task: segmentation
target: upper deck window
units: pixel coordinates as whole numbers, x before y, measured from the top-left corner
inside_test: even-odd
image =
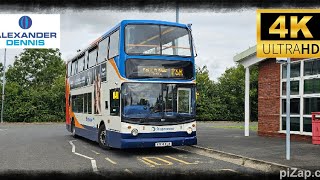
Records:
[[[98,63],[99,63],[105,60],[106,57],[107,59],[108,53],[108,47],[109,41],[109,37],[106,38],[102,41],[99,43],[98,52],[98,61],[97,59]]]
[[[127,54],[148,55],[168,55],[187,56],[191,56],[191,51],[190,34],[188,29],[179,27],[172,26],[156,25],[127,25],[125,29],[125,49]]]
[[[119,53],[118,48],[119,50],[119,30],[117,30],[117,31],[113,33],[110,37],[110,42],[109,55],[109,59],[114,57],[118,55]]]

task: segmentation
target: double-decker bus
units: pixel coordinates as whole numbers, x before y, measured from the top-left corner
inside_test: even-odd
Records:
[[[162,21],[146,20],[124,20],[81,51],[73,58],[67,62],[66,91],[66,127],[74,137],[79,136],[98,142],[102,149],[117,148],[131,148],[172,146],[193,145],[197,143],[195,113],[196,102],[195,69],[193,42],[190,25]]]

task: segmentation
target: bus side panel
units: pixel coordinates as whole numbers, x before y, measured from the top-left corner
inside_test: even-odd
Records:
[[[77,113],[73,112],[71,106],[69,110],[69,117],[73,119],[75,123],[76,130],[76,134],[78,135],[94,141],[98,141],[97,140],[98,135],[97,134],[98,130],[97,123],[98,125],[102,116],[100,115],[94,114],[94,94],[93,96],[94,86],[92,85],[84,87],[83,87],[71,90],[71,95],[81,95],[91,93],[91,97],[86,96],[91,99],[91,114],[85,113]],[[87,101],[83,101],[85,104],[89,102],[88,99]],[[86,105],[83,106],[86,107]]]
[[[118,67],[116,64],[114,59],[113,58],[109,60],[108,60],[106,65],[107,71],[107,81],[106,83],[102,83],[101,87],[102,87],[101,95],[102,113],[101,120],[103,120],[105,124],[107,132],[108,131],[116,131],[120,132],[121,126],[121,121],[120,116],[121,112],[119,112],[119,115],[112,115],[110,114],[111,104],[110,99],[111,101],[111,96],[110,91],[111,89],[120,88],[123,79],[120,75]],[[116,57],[117,60],[120,57]]]
[[[98,133],[97,129],[89,126],[84,125],[83,124],[84,128],[77,128],[76,126],[76,134],[80,136],[90,140],[93,141],[98,142]]]

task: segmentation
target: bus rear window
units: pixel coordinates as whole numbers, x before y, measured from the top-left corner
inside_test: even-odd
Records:
[[[132,59],[128,59],[126,62],[126,74],[127,78],[133,78],[131,79],[142,78],[163,78],[184,79],[192,79],[193,77],[193,67],[192,62],[188,61],[179,61],[173,60],[169,61],[165,60],[152,60]]]

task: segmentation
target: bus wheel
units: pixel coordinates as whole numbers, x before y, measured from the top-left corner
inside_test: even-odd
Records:
[[[75,125],[74,120],[72,120],[71,125],[71,132],[73,137],[76,138],[77,136],[75,130]]]
[[[107,142],[107,134],[106,129],[104,124],[102,124],[99,128],[98,138],[99,146],[103,149],[110,149],[110,148]]]

